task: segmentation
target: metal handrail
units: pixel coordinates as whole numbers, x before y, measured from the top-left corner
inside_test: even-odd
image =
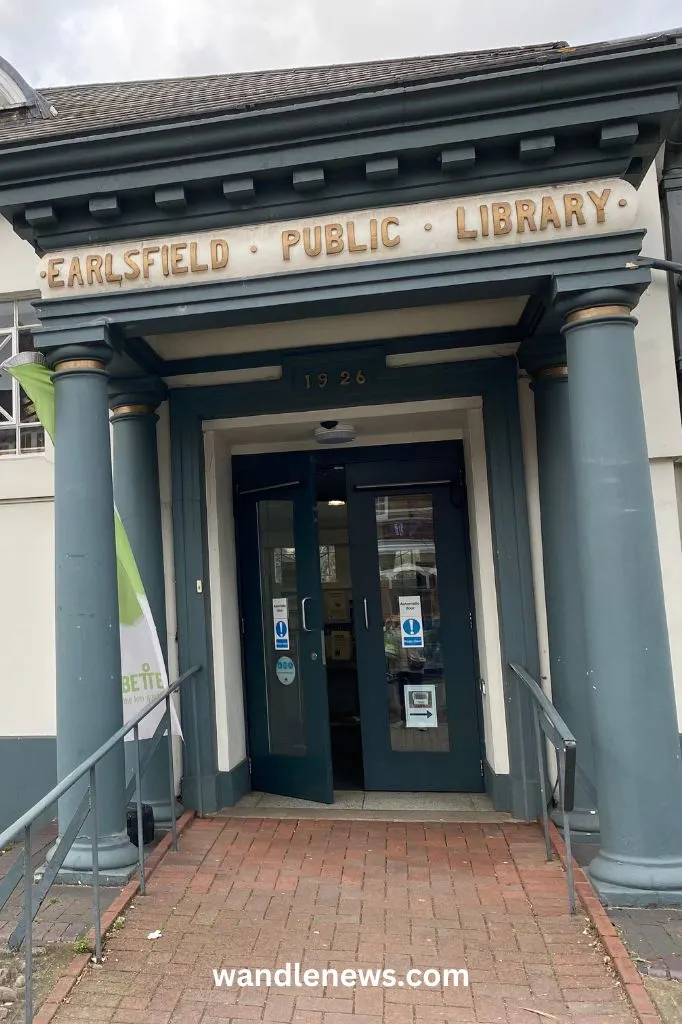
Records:
[[[23,878],[24,903],[22,920],[10,938],[10,946],[19,949],[23,940],[25,948],[24,1019],[27,1024],[33,1021],[32,954],[32,923],[69,850],[88,817],[91,821],[95,962],[102,961],[102,943],[99,868],[99,833],[97,815],[97,792],[96,769],[99,762],[130,733],[134,732],[135,752],[135,768],[130,783],[126,785],[126,798],[130,797],[134,785],[137,816],[137,834],[141,894],[145,893],[145,880],[141,780],[164,734],[169,736],[168,751],[172,841],[173,849],[177,850],[177,828],[175,806],[175,780],[171,739],[172,735],[171,696],[201,670],[197,665],[187,671],[165,689],[161,695],[146,706],[10,826],[0,834],[0,850],[23,833],[24,855],[12,868],[0,886],[0,908],[6,903]],[[34,823],[88,773],[90,782],[71,820],[58,841],[48,867],[34,894],[32,873],[31,830]],[[151,739],[143,761],[140,757],[139,724],[163,702],[167,706]],[[193,721],[198,780],[200,778],[196,691],[192,688]],[[201,787],[199,783],[199,812],[203,813]],[[23,870],[15,871],[23,862]]]
[[[541,731],[556,750],[559,781],[559,794],[564,843],[566,848],[566,868],[569,906],[571,915],[575,913],[576,908],[570,828],[567,816],[574,807],[577,744],[575,738],[553,704],[526,670],[518,664],[510,663],[509,668],[531,694],[538,768],[541,793],[543,825],[547,861],[552,860],[546,780],[546,745],[542,742]]]

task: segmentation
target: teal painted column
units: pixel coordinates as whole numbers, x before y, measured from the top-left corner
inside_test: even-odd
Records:
[[[575,808],[570,815],[570,826],[577,842],[584,841],[599,831],[596,796],[590,697],[586,672],[587,666],[580,572],[576,557],[578,545],[575,512],[576,505],[570,430],[568,373],[564,357],[550,362],[537,371],[533,385],[535,407],[544,576],[553,703],[577,739],[577,762]]]
[[[167,651],[166,609],[157,438],[157,418],[155,410],[164,397],[162,384],[153,381],[144,389],[139,381],[118,382],[114,383],[116,397],[111,399],[113,434],[114,493],[116,504],[138,566],[164,655]],[[155,823],[164,824],[171,822],[170,781],[168,759],[168,737],[163,737],[142,779],[142,799],[153,806]],[[129,771],[135,765],[134,747],[130,743],[126,745],[126,764]],[[141,758],[145,756],[150,744],[149,740],[140,743]],[[175,810],[176,816],[182,811],[176,800]]]
[[[108,346],[76,346],[53,353],[56,410],[55,493],[57,773],[60,781],[111,737],[123,725],[117,584],[106,366],[112,354]],[[104,873],[127,872],[137,861],[137,852],[127,839],[126,822],[124,751],[122,741],[97,767],[97,784],[100,870]],[[64,870],[87,873],[92,870],[89,818],[64,861]],[[58,815],[60,835],[65,831],[87,787],[87,777],[59,801]]]
[[[631,310],[637,300],[626,292],[582,294],[569,309],[564,329],[567,351],[570,422],[576,493],[576,534],[583,592],[589,689],[591,694],[601,833],[601,848],[589,871],[604,902],[625,905],[682,902],[682,767],[650,474]]]

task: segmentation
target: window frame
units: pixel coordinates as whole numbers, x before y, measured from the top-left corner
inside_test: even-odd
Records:
[[[5,449],[0,446],[0,461],[4,458],[29,457],[36,455],[44,455],[46,450],[45,433],[37,420],[33,422],[21,422],[21,398],[22,390],[17,380],[11,377],[11,415],[9,419],[3,409],[0,413],[0,437],[14,436],[14,447]],[[30,303],[35,296],[9,297],[0,299],[0,305],[13,305],[13,321],[11,326],[0,327],[0,363],[20,352],[20,339],[22,335],[32,332],[40,326],[36,316],[29,323],[20,323],[20,311],[22,306]],[[21,439],[31,432],[35,432],[38,427],[42,435],[42,442],[34,447],[24,448]],[[6,343],[9,338],[9,351]]]

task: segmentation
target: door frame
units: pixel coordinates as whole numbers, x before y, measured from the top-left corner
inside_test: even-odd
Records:
[[[313,488],[317,470],[333,465],[343,465],[345,471],[362,471],[363,465],[386,465],[388,475],[401,476],[399,467],[405,465],[408,476],[433,478],[433,472],[423,467],[437,465],[436,476],[449,474],[460,495],[461,538],[467,611],[471,618],[471,627],[465,640],[471,655],[471,691],[467,698],[472,701],[476,731],[476,771],[483,762],[484,744],[475,623],[463,440],[416,442],[408,444],[370,445],[355,448],[313,449],[301,451],[233,456],[232,467],[238,561],[238,588],[242,623],[243,687],[248,746],[252,768],[260,773],[261,765],[255,766],[255,745],[261,745],[262,695],[252,673],[252,663],[262,664],[268,641],[263,635],[257,644],[247,632],[247,617],[255,614],[255,578],[256,569],[252,538],[239,535],[251,530],[250,516],[239,507],[240,489],[247,489],[243,497],[248,500],[254,488],[264,497],[276,498],[281,487],[284,500],[292,500],[292,488],[286,489],[286,481],[298,481],[303,488]],[[366,786],[367,768],[364,788],[368,790],[439,791],[445,788],[429,780],[420,756],[418,766],[409,754],[411,772],[417,771],[417,785],[409,785],[400,771],[395,783]],[[386,736],[371,738],[368,708],[367,678],[363,681],[362,666],[358,657],[358,687],[360,699],[364,765],[370,763],[366,753],[374,745],[384,746]],[[346,495],[349,512],[349,539],[352,594],[356,595],[362,588],[357,578],[359,559],[354,547],[353,509],[357,500],[350,495],[354,483],[348,482]],[[356,649],[365,651],[367,646],[361,633],[357,605],[355,611]],[[482,773],[468,786],[461,792],[482,792],[483,782]],[[329,738],[328,706],[325,720],[317,722],[320,732]],[[285,795],[327,802],[324,795],[308,796],[292,791]],[[317,495],[313,492],[309,496],[311,520],[315,518]],[[286,789],[290,781],[288,766],[283,764],[284,780],[278,784]],[[323,710],[316,700],[311,702],[311,712],[319,717]],[[317,539],[316,520],[309,525]],[[436,541],[443,558],[443,543]],[[302,790],[306,784],[303,778],[298,783]],[[437,535],[443,531],[442,523],[437,529]],[[379,724],[373,714],[372,725]],[[262,610],[258,600],[258,616]]]
[[[538,652],[534,608],[529,531],[515,357],[496,358],[396,368],[384,372],[380,400],[374,392],[352,397],[352,405],[398,404],[423,400],[460,399],[482,409],[485,431],[482,442],[485,446],[499,616],[509,773],[497,774],[486,761],[486,787],[498,809],[507,810],[522,820],[534,820],[541,808],[539,781],[533,757],[532,709],[507,668],[512,660],[527,666],[532,675],[538,671]],[[249,786],[246,760],[228,769],[218,766],[210,598],[208,583],[198,595],[195,582],[209,579],[206,516],[204,426],[241,416],[310,410],[310,399],[292,392],[289,378],[280,380],[172,390],[169,399],[173,526],[179,670],[201,665],[196,684],[198,748],[195,752],[193,707],[190,698],[181,699],[182,714],[187,725],[183,798],[189,807],[198,807],[198,789],[200,785],[206,811],[229,805]],[[286,363],[286,352],[258,353],[258,361],[265,365]],[[457,335],[440,335],[438,347],[460,343]],[[361,359],[363,345],[345,345]],[[371,344],[374,352],[379,344],[390,352],[390,342]],[[422,339],[414,338],[415,349]]]

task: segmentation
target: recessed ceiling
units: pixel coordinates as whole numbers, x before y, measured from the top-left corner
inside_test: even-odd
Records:
[[[527,295],[415,308],[315,318],[271,324],[248,325],[201,332],[147,336],[146,340],[163,360],[195,358],[211,355],[232,354],[306,347],[432,334],[471,331],[486,328],[507,327],[517,325],[528,300]]]

